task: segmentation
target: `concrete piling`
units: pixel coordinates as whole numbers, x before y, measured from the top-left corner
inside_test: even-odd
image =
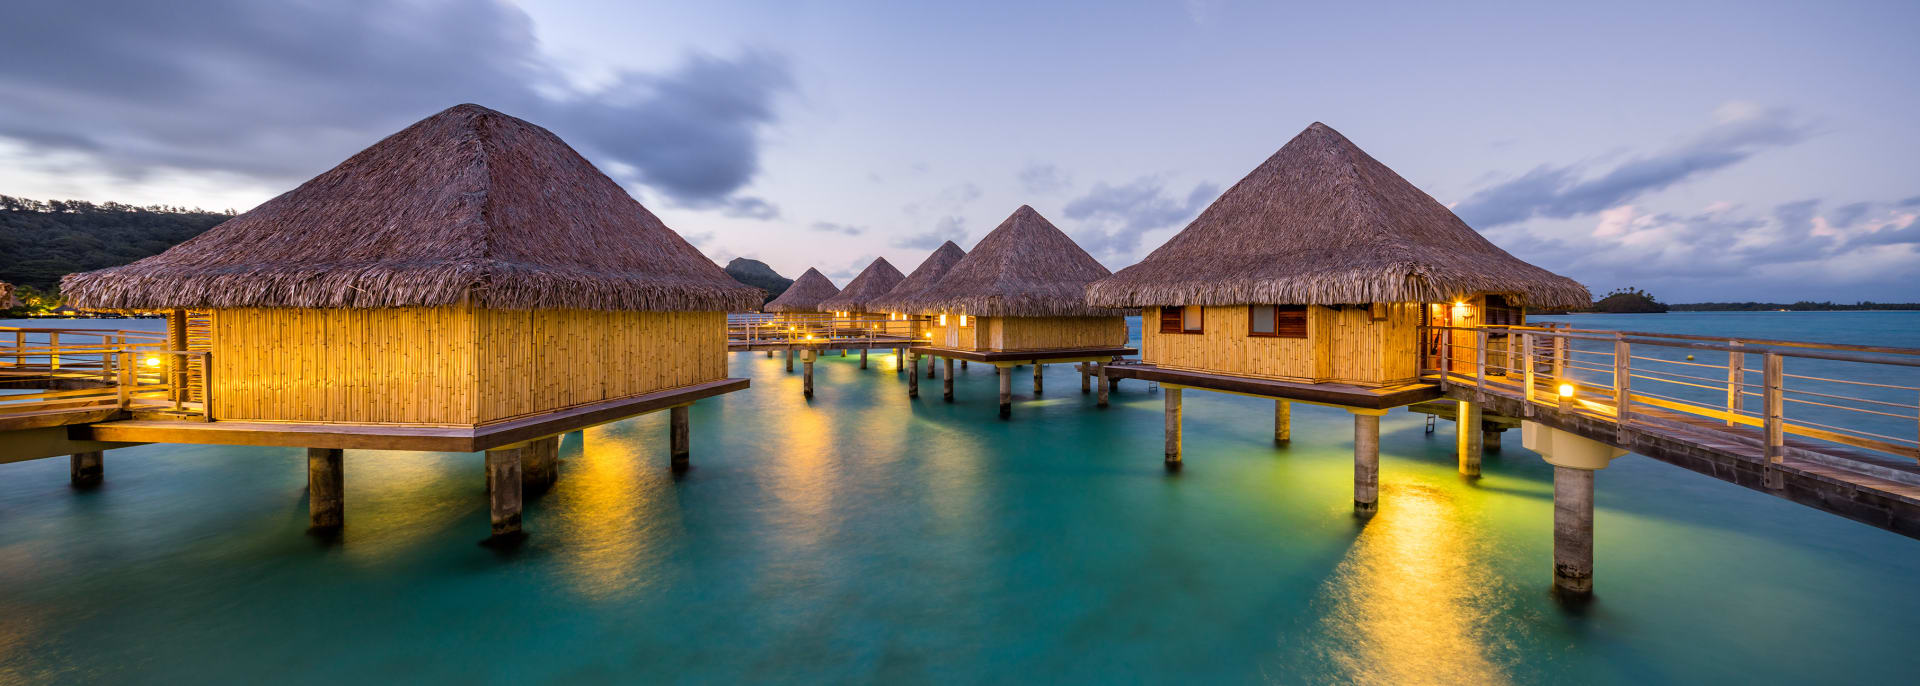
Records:
[[[522,533],[522,480],[524,444],[486,451],[485,461],[491,485],[490,494],[490,519],[492,536],[496,539],[515,536]]]
[[[868,350],[863,348],[860,351],[859,369],[863,370],[868,369]]]
[[[1468,401],[1458,401],[1456,419],[1456,441],[1459,474],[1470,477],[1477,477],[1481,475],[1482,437],[1482,409],[1480,403]]]
[[[1555,465],[1554,470],[1554,582],[1556,590],[1578,596],[1592,593],[1593,557],[1593,497],[1594,471]]]
[[[1499,429],[1488,429],[1483,431],[1482,438],[1483,450],[1491,452],[1499,452],[1501,448],[1501,439],[1503,431]]]
[[[89,451],[71,454],[70,461],[70,483],[73,488],[82,489],[90,489],[98,486],[103,482],[104,470],[104,451]]]
[[[1089,362],[1084,362],[1076,365],[1079,372],[1080,378],[1080,386],[1083,394],[1087,394],[1091,392],[1091,377],[1090,368],[1093,363]]]
[[[914,353],[908,353],[908,362],[911,366],[907,375],[908,385],[908,392],[909,398],[917,398],[919,393],[919,355]]]
[[[1354,512],[1360,516],[1369,516],[1377,512],[1378,480],[1379,414],[1364,414],[1355,412],[1354,417]]]
[[[1043,394],[1043,369],[1044,365],[1036,361],[1033,365],[1032,379],[1033,381],[1033,391],[1036,396]]]
[[[670,466],[673,471],[682,472],[690,466],[690,432],[689,421],[690,407],[686,405],[670,407]]]
[[[1097,383],[1098,392],[1097,397],[1097,407],[1101,408],[1105,408],[1109,406],[1109,392],[1111,381],[1107,375],[1104,363],[1095,363],[1095,372],[1098,376]]]
[[[942,358],[943,374],[943,400],[947,402],[953,402],[954,398],[954,377],[955,361],[951,358]]]
[[[343,449],[309,448],[308,453],[308,474],[310,530],[329,530],[341,528],[344,522],[343,491]]]
[[[527,443],[523,457],[522,474],[522,483],[524,492],[539,492],[550,487],[557,481],[559,437],[557,435],[533,440]]]
[[[785,359],[786,371],[792,373],[795,351],[790,347],[786,349]]]
[[[815,361],[817,353],[812,350],[802,351],[803,369],[803,398],[811,399],[814,394],[814,373]]]
[[[999,385],[999,416],[1003,419],[1010,418],[1011,410],[1011,382],[1012,370],[1004,366],[996,366]]]
[[[1182,415],[1182,389],[1175,387],[1163,387],[1163,395],[1165,403],[1165,466],[1170,471],[1178,471],[1182,462],[1183,440]]]

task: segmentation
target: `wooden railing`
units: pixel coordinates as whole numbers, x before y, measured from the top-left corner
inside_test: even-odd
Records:
[[[150,410],[208,419],[210,352],[203,350],[167,350],[165,334],[142,331],[0,327],[0,380],[7,388],[26,392],[0,394],[0,417],[68,410],[89,410],[110,407],[131,410]]]
[[[797,344],[841,342],[887,344],[910,342],[924,337],[928,321],[926,317],[890,318],[886,315],[866,315],[838,316],[831,314],[733,314],[728,316],[728,339],[730,344]]]
[[[1432,327],[1426,340],[1439,342],[1423,362],[1423,376],[1448,387],[1464,385],[1481,391],[1502,389],[1521,393],[1529,413],[1540,407],[1569,408],[1611,416],[1616,422],[1628,423],[1669,413],[1708,419],[1723,426],[1759,428],[1767,459],[1779,463],[1790,435],[1920,460],[1920,349],[1634,332],[1516,326]]]

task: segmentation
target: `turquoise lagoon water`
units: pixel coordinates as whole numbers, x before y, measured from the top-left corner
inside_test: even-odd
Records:
[[[664,414],[597,427],[564,444],[561,482],[527,507],[527,543],[510,553],[479,546],[488,522],[479,455],[348,451],[345,533],[331,544],[305,536],[303,453],[293,449],[153,445],[108,453],[106,486],[90,493],[67,489],[65,459],[0,465],[0,683],[921,683],[1771,683],[1907,681],[1919,670],[1920,543],[1650,460],[1627,456],[1597,476],[1596,601],[1575,609],[1551,596],[1551,471],[1512,434],[1475,483],[1455,475],[1450,424],[1428,436],[1422,415],[1396,412],[1382,422],[1381,512],[1365,523],[1351,518],[1351,420],[1339,411],[1296,405],[1293,446],[1270,445],[1270,402],[1213,393],[1188,394],[1185,471],[1171,476],[1161,468],[1160,396],[1131,381],[1100,411],[1066,366],[1050,368],[1044,397],[1017,382],[1014,419],[997,420],[993,371],[977,365],[960,376],[953,405],[932,386],[911,402],[888,354],[862,372],[856,358],[823,357],[812,403],[778,359],[735,353],[732,373],[753,379],[753,389],[700,403],[692,410],[693,470],[677,480],[667,470]],[[1920,346],[1920,315],[1876,313],[1573,317],[1578,326],[1845,340]]]

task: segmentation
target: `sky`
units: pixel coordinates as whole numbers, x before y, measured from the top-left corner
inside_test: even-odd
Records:
[[[0,39],[0,195],[245,210],[320,173],[383,137],[453,104],[476,102],[550,128],[716,261],[758,258],[789,277],[815,266],[842,286],[877,256],[908,273],[945,239],[968,248],[1022,204],[1031,204],[1112,270],[1137,262],[1311,122],[1328,123],[1517,257],[1579,280],[1597,294],[1631,285],[1667,301],[1920,300],[1920,41],[1920,2],[1292,3],[1209,0],[1007,3],[368,0],[324,2],[70,0],[13,6]]]

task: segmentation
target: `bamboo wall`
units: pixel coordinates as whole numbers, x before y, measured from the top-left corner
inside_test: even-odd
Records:
[[[1125,319],[1119,317],[994,317],[983,320],[987,324],[989,334],[984,344],[986,350],[1004,351],[1113,347],[1125,345],[1127,338]]]
[[[1159,333],[1157,308],[1148,308],[1143,315],[1142,357],[1145,362],[1164,367],[1233,375],[1313,383],[1331,382],[1378,386],[1413,381],[1418,375],[1420,306],[1414,303],[1386,304],[1384,320],[1374,321],[1371,307],[1308,307],[1305,338],[1250,337],[1247,306],[1211,306],[1203,308],[1201,334]]]
[[[716,312],[682,313],[573,311],[510,311],[452,308],[319,309],[221,309],[212,314],[214,418],[223,420],[472,425],[725,378],[725,314]]]

